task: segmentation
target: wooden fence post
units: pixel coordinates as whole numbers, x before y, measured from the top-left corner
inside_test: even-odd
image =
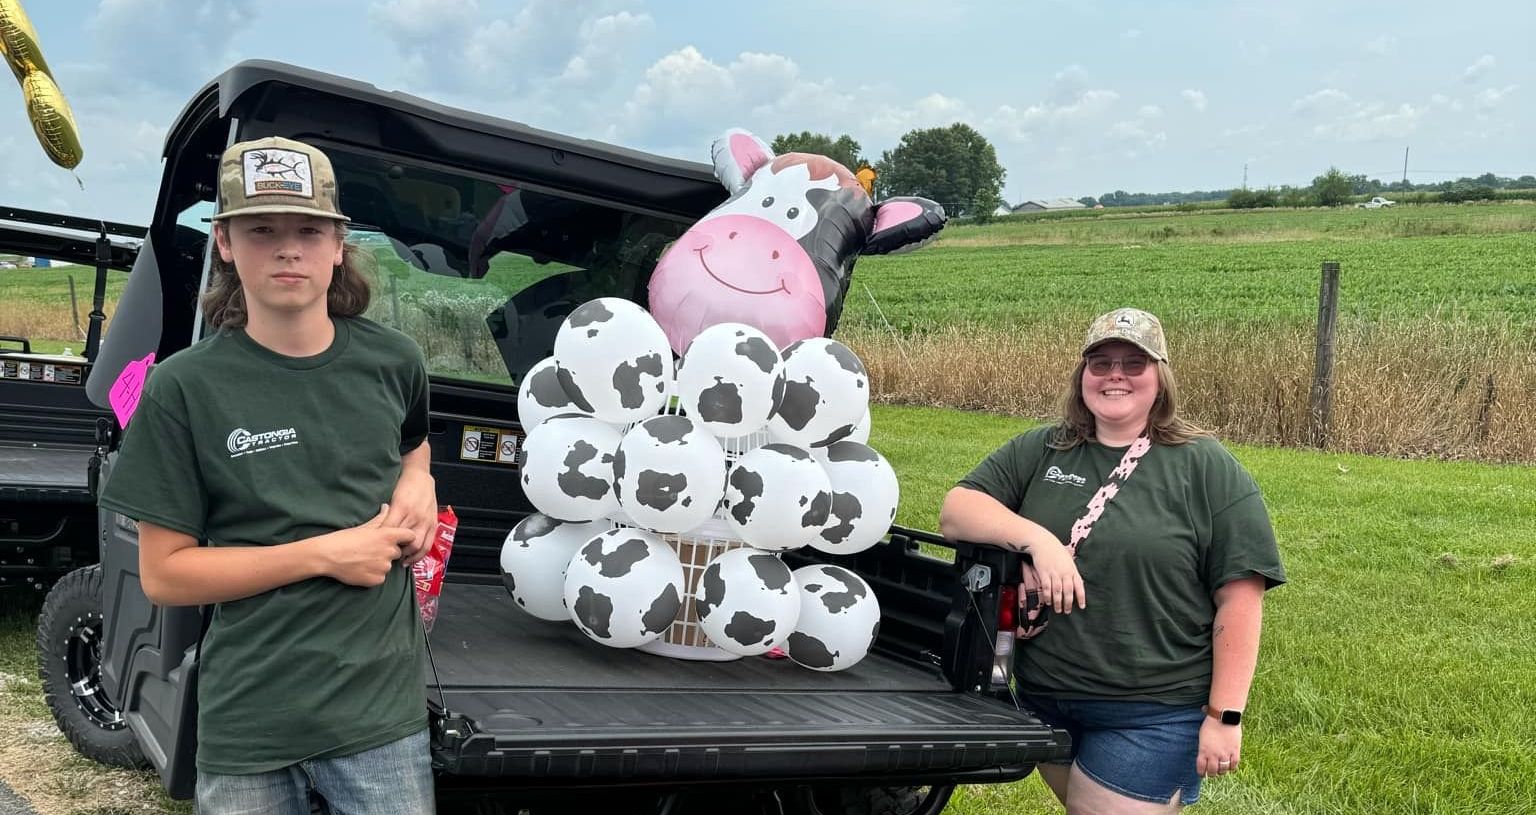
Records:
[[[1334,261],[1323,261],[1316,338],[1315,367],[1310,397],[1310,416],[1309,433],[1311,445],[1322,448],[1327,446],[1331,419],[1331,405],[1339,276],[1340,270],[1339,263]]]
[[[72,326],[75,330],[78,339],[84,339],[85,335],[80,326],[77,297],[74,278],[71,274],[67,276],[70,299],[72,318]]]

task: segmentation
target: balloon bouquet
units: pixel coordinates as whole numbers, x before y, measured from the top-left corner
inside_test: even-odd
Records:
[[[847,169],[823,157],[792,154],[775,158],[764,143],[743,131],[731,131],[714,146],[716,173],[733,196],[692,227],[660,258],[650,285],[651,313],[619,297],[589,301],[573,311],[557,332],[553,355],[532,367],[519,388],[519,414],[527,435],[519,455],[524,491],[537,510],[509,532],[500,556],[504,581],[518,607],[541,620],[573,620],[585,635],[605,645],[704,659],[732,659],[783,648],[797,664],[821,671],[843,670],[862,660],[875,639],[881,613],[869,584],[844,567],[820,564],[790,571],[779,553],[809,546],[833,554],[853,554],[879,543],[895,515],[900,491],[890,463],[869,446],[869,382],[863,364],[847,346],[821,336],[835,323],[857,253],[893,251],[929,240],[944,224],[942,208],[923,199],[895,199],[875,205]]]

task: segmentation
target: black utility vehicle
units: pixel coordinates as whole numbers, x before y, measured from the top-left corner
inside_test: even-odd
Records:
[[[928,533],[893,527],[886,543],[840,562],[865,576],[881,600],[883,619],[874,653],[849,671],[827,675],[763,657],[727,663],[689,662],[597,646],[570,624],[542,623],[516,610],[499,578],[498,553],[505,534],[532,509],[520,489],[515,457],[483,456],[520,437],[515,386],[532,365],[550,353],[555,330],[569,310],[595,296],[622,296],[644,304],[648,277],[662,249],[725,197],[710,168],[538,130],[292,66],[246,61],[225,72],[193,99],[170,129],[155,215],[87,390],[99,405],[123,364],[154,351],[163,360],[200,338],[197,295],[204,286],[217,157],[233,141],[276,135],[310,141],[328,152],[337,172],[342,209],[354,220],[349,240],[373,254],[380,266],[370,318],[408,333],[423,347],[432,376],[430,441],[440,501],[454,507],[461,522],[431,646],[426,688],[441,811],[605,811],[938,812],[956,784],[1003,782],[1025,777],[1037,762],[1065,754],[1067,739],[1010,699],[1007,662],[992,653],[1000,613],[1007,616],[1017,560],[996,550],[951,545]],[[83,584],[98,589],[104,632],[97,706],[78,704],[60,675],[48,687],[61,723],[85,753],[125,764],[147,759],[173,796],[189,797],[194,785],[195,687],[202,609],[154,607],[140,590],[136,531],[130,519],[101,513],[101,563]],[[923,545],[954,549],[954,562],[923,553]]]

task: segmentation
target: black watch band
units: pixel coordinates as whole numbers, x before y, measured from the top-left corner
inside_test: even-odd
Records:
[[[1201,707],[1207,716],[1216,719],[1225,725],[1234,726],[1240,725],[1242,719],[1243,711],[1236,709],[1226,709],[1216,710],[1207,705]]]

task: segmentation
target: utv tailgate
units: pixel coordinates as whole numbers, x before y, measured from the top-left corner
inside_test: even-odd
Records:
[[[436,766],[456,775],[494,777],[510,783],[633,783],[723,780],[793,780],[879,778],[881,782],[1004,781],[1026,776],[1037,762],[1066,756],[1066,738],[1031,715],[997,699],[953,691],[937,671],[874,653],[840,674],[811,671],[786,661],[755,657],[720,663],[679,660],[602,646],[585,638],[572,624],[540,622],[516,609],[502,586],[456,583],[445,586],[432,644],[438,684],[429,688],[430,701],[452,712],[434,732]]]
[[[0,499],[89,504],[92,499],[88,480],[89,462],[95,448],[76,445],[16,442],[0,442]]]

